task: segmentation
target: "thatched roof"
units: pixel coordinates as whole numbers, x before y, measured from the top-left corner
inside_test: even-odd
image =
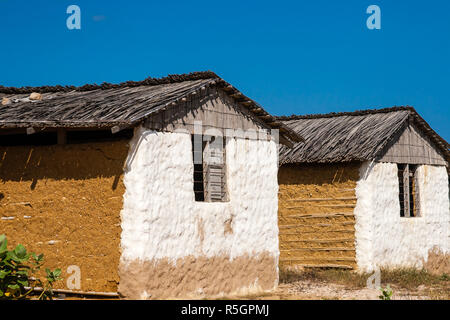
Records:
[[[412,107],[395,107],[384,109],[337,113],[299,116],[299,115],[276,117],[305,139],[305,143],[298,143],[291,149],[280,147],[280,164],[297,163],[313,163],[361,161],[376,159],[384,149],[405,127],[411,121],[432,141],[443,154],[448,162],[450,158],[449,144],[434,131]]]
[[[0,86],[0,99],[4,100],[0,108],[0,128],[29,128],[81,127],[112,128],[116,126],[125,127],[137,125],[150,116],[162,110],[169,108],[189,95],[199,94],[202,88],[214,86],[225,91],[229,96],[249,110],[271,128],[280,129],[280,135],[292,142],[302,141],[300,136],[269,114],[258,104],[212,72],[196,72],[188,74],[172,75],[162,78],[148,78],[142,81],[129,81],[118,84],[104,83],[100,85],[85,85],[80,87],[68,86],[58,86],[24,87],[20,88]],[[41,100],[30,100],[30,93],[41,93]]]

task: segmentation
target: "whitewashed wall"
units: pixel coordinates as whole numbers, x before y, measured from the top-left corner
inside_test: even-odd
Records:
[[[126,189],[122,213],[122,235],[121,244],[122,250],[121,263],[126,264],[132,261],[157,261],[161,259],[168,259],[174,263],[187,256],[213,258],[218,256],[232,259],[244,256],[255,257],[262,253],[272,255],[277,262],[279,256],[277,215],[278,201],[277,167],[278,153],[277,145],[272,141],[233,139],[228,142],[226,148],[227,178],[229,202],[219,203],[195,202],[193,188],[193,172],[191,135],[183,133],[167,133],[148,131],[140,128],[135,131],[124,179]],[[232,232],[227,232],[227,222],[231,221]],[[278,279],[273,280],[276,287]]]
[[[421,268],[424,261],[427,261],[429,251],[435,247],[439,248],[443,253],[450,253],[450,221],[447,172],[445,167],[424,165],[420,166],[417,170],[420,191],[421,217],[409,218],[400,218],[399,190],[397,165],[392,163],[375,163],[365,162],[360,169],[360,179],[357,184],[356,190],[357,202],[355,210],[356,223],[355,227],[357,264],[360,270],[369,272],[381,267],[414,267]]]

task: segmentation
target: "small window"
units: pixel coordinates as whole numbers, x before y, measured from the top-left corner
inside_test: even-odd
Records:
[[[192,135],[192,139],[193,161],[194,165],[193,178],[194,183],[193,187],[196,201],[215,202],[222,202],[227,201],[226,182],[225,145],[227,140],[223,137],[217,136],[216,137],[212,136]]]
[[[417,177],[416,173],[417,165],[405,164],[398,164],[399,193],[400,211],[400,217],[420,217],[419,187],[417,181]]]

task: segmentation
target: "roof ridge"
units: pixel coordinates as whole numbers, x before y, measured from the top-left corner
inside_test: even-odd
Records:
[[[412,111],[417,113],[415,109],[411,106],[397,106],[379,109],[366,109],[354,111],[346,112],[334,112],[323,114],[318,114],[296,115],[295,114],[288,116],[276,116],[275,119],[283,121],[292,120],[307,119],[328,118],[344,116],[357,116],[370,114],[385,113],[403,111]]]
[[[93,118],[88,116],[82,117],[77,117],[70,113],[58,116],[63,117],[67,116],[70,119],[58,119],[54,118],[46,121],[46,112],[34,118],[33,111],[27,110],[29,118],[19,122],[17,118],[11,119],[8,118],[9,114],[2,113],[2,120],[0,120],[0,128],[37,127],[68,127],[76,125],[79,126],[83,123],[87,126],[94,126],[104,121],[108,126],[119,125],[129,126],[134,125],[151,114],[157,112],[164,110],[168,107],[176,104],[191,95],[198,95],[197,88],[201,91],[207,86],[214,86],[223,91],[235,101],[242,104],[253,116],[263,121],[269,128],[280,129],[280,134],[289,145],[304,140],[300,136],[286,125],[278,121],[253,100],[242,93],[215,73],[211,71],[202,71],[200,72],[193,72],[186,74],[177,74],[171,75],[161,78],[150,78],[140,81],[129,81],[116,84],[104,83],[100,85],[94,84],[88,84],[80,87],[70,86],[59,86],[25,87],[20,88],[0,86],[0,93],[13,94],[28,94],[33,92],[46,93],[78,91],[89,91],[111,89],[122,89],[130,87],[164,85],[188,81],[205,80],[198,83],[187,84],[185,89],[178,93],[177,97],[169,95],[166,100],[162,99],[153,102],[153,106],[147,108],[146,114],[136,114],[136,110],[134,110],[135,118],[130,118],[130,113],[124,114],[122,119],[117,119],[116,121],[106,120],[106,115],[98,116],[98,114]],[[29,101],[21,101],[11,104],[7,110],[12,106],[19,110],[25,104],[33,102]],[[44,108],[46,102],[52,101],[52,99],[42,99],[35,105]],[[64,94],[54,99],[60,99],[58,103],[62,104],[61,99],[64,99]],[[71,105],[72,111],[77,105],[77,101]],[[83,110],[84,113],[89,112],[93,113],[91,104],[90,110]],[[96,92],[85,95],[94,95],[101,94],[101,92]],[[139,107],[144,107],[141,100]],[[89,97],[83,97],[84,100],[89,99]],[[54,109],[55,113],[60,106],[59,107]],[[164,92],[160,95],[164,96]],[[35,110],[39,108],[31,108]]]
[[[401,121],[408,121],[409,123],[413,122],[425,135],[429,137],[434,144],[439,148],[445,157],[446,161],[450,163],[450,144],[435,131],[431,127],[412,106],[395,106],[389,108],[361,110],[352,112],[345,112],[321,114],[282,116],[275,117],[276,119],[286,124],[284,121],[295,120],[308,120],[339,117],[344,116],[361,116],[373,114],[387,113],[403,111],[408,111],[408,116]],[[390,140],[394,138],[398,132],[403,129],[399,127],[399,131],[394,132],[386,139],[386,143],[383,143],[376,153],[378,154]]]
[[[7,87],[0,85],[0,93],[11,94],[26,94],[34,92],[42,93],[55,92],[82,91],[90,91],[100,89],[102,90],[114,88],[145,86],[152,86],[164,84],[177,83],[186,81],[190,81],[207,79],[220,78],[217,74],[211,71],[197,71],[199,72],[194,72],[182,74],[174,74],[159,78],[155,78],[149,77],[141,81],[127,81],[116,84],[105,82],[99,85],[97,84],[87,84],[80,86],[70,86],[68,85],[64,86],[60,85],[50,86],[42,86],[32,87],[28,86],[22,87]]]

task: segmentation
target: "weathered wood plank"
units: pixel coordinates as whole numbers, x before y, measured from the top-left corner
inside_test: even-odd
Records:
[[[353,242],[356,240],[353,238],[337,238],[335,239],[310,239],[292,240],[285,240],[282,242],[308,242],[325,243],[346,242],[352,241]],[[282,235],[284,234],[279,234]]]
[[[319,258],[315,258],[315,260],[328,261],[350,261],[354,262],[355,260],[355,258],[347,257],[321,257]],[[313,259],[309,258],[280,258],[280,261],[303,261],[309,261]]]
[[[338,213],[322,213],[304,214],[286,215],[283,217],[290,218],[325,218],[341,216],[353,216],[355,215],[351,212],[345,213],[340,212]]]
[[[352,200],[356,201],[358,199],[355,197],[339,197],[335,198],[301,198],[291,199],[287,199],[287,201],[301,202],[326,201],[345,201]]]
[[[295,266],[305,268],[329,268],[348,269],[355,269],[352,267],[347,265],[331,264],[297,264],[296,262]],[[283,262],[287,262],[294,261],[296,260],[286,259],[282,259]]]
[[[354,248],[341,247],[325,248],[321,248],[299,247],[295,247],[297,248],[287,249],[281,249],[279,250],[284,252],[297,251],[356,251],[356,249]]]
[[[58,128],[57,131],[57,144],[59,145],[63,145],[67,144],[67,134],[66,130],[62,128]]]

